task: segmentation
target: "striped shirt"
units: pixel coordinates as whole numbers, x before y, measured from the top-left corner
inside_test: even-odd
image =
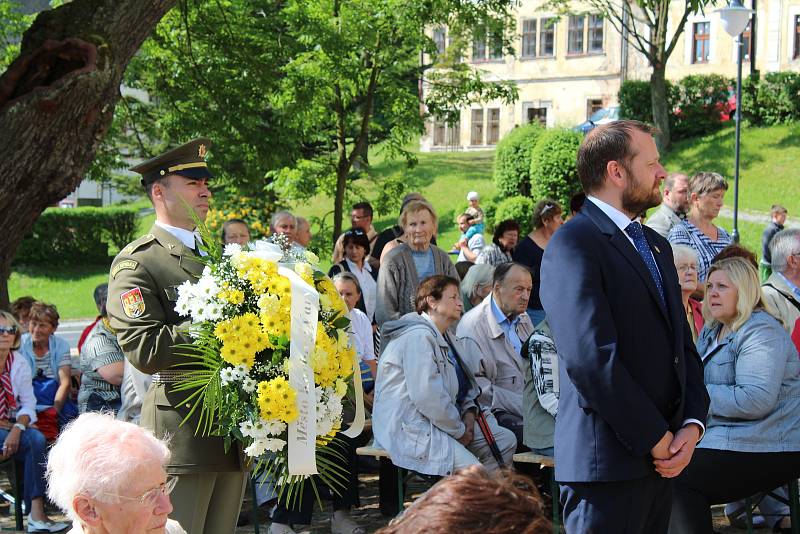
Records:
[[[732,237],[722,228],[717,226],[718,234],[716,242],[701,231],[688,220],[683,220],[681,223],[673,227],[670,231],[668,239],[671,244],[679,244],[689,246],[695,250],[698,256],[698,282],[705,282],[712,261],[719,252],[732,243]]]

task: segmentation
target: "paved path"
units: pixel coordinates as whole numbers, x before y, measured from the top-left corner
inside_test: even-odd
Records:
[[[86,327],[94,321],[94,319],[79,319],[77,320],[63,320],[59,322],[59,326],[56,333],[68,341],[72,349],[77,349],[77,344],[81,334]]]

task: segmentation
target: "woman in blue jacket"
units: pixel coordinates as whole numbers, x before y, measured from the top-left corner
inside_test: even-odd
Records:
[[[705,325],[699,336],[697,347],[703,361],[705,382],[711,400],[705,433],[689,465],[676,480],[673,499],[670,533],[712,533],[710,505],[734,501],[764,491],[769,491],[800,475],[800,360],[789,336],[763,300],[757,272],[749,262],[741,258],[729,258],[712,265],[707,280],[707,290],[703,306]]]

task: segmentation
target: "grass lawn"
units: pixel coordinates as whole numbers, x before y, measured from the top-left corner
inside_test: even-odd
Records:
[[[412,168],[399,161],[386,161],[379,152],[371,157],[373,175],[379,178],[400,177],[405,181],[408,191],[418,191],[431,201],[440,216],[438,244],[447,251],[460,235],[454,218],[467,207],[466,192],[473,190],[480,192],[483,205],[499,201],[492,178],[494,151],[469,152],[418,153],[419,164]],[[800,161],[800,123],[763,128],[743,127],[742,140],[740,190],[740,209],[747,212],[766,213],[772,203],[781,203],[788,207],[790,214],[790,226],[800,204],[800,180],[794,175]],[[94,286],[107,278],[108,266],[75,266],[70,268],[16,268],[8,284],[12,299],[27,293],[56,304],[64,318],[90,317],[95,314],[91,296]],[[681,170],[690,174],[701,170],[718,171],[731,181],[731,187],[726,198],[726,207],[733,208],[734,127],[729,126],[712,135],[675,143],[663,159],[667,170]],[[293,207],[297,214],[305,216],[330,214],[333,202],[331,197],[322,194]],[[740,220],[741,242],[752,250],[759,252],[762,224]],[[374,224],[379,230],[394,224],[398,213],[377,213]],[[355,184],[364,191],[367,201],[377,197],[377,187],[374,182],[362,179]],[[155,216],[150,214],[139,219],[139,234],[147,233]],[[730,219],[719,218],[716,223],[730,230],[732,226]],[[133,204],[138,208],[151,207],[147,198]],[[349,222],[349,208],[345,208],[345,230]],[[323,267],[329,267],[329,258],[323,258]]]
[[[109,265],[83,265],[52,267],[15,266],[9,281],[9,290],[11,301],[22,296],[29,295],[55,305],[62,319],[86,318],[95,317],[97,312],[93,297],[93,291],[98,284],[108,281]]]
[[[800,123],[760,128],[743,125],[740,156],[740,209],[745,211],[768,212],[772,204],[780,203],[788,207],[790,218],[800,207],[800,181],[798,177],[798,165],[800,161]],[[675,144],[663,159],[667,169],[671,171],[682,171],[691,174],[700,171],[716,171],[729,180],[730,187],[726,197],[726,206],[733,208],[734,147],[735,131],[732,125],[709,136],[681,141]]]

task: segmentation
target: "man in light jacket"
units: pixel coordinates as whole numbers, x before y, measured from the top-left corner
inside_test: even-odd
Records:
[[[522,402],[524,386],[524,362],[520,354],[522,344],[533,333],[533,326],[526,312],[527,304],[532,285],[530,271],[518,263],[506,263],[496,266],[493,279],[493,291],[481,303],[464,315],[457,327],[457,337],[474,341],[479,346],[481,358],[475,375],[482,392],[480,400],[483,405],[490,406],[500,425],[514,432],[520,445],[523,441],[523,417]]]

